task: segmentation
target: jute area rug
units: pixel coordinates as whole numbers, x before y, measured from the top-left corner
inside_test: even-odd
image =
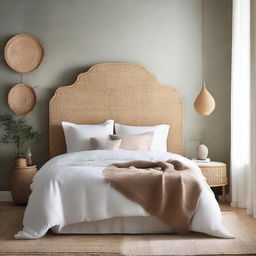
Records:
[[[80,256],[89,255],[93,256],[118,255],[252,255],[256,255],[256,221],[252,220],[248,220],[247,216],[239,216],[235,211],[223,211],[223,220],[225,227],[235,235],[237,239],[220,239],[214,238],[198,233],[191,233],[185,236],[181,236],[173,234],[163,235],[159,234],[155,235],[55,235],[49,232],[45,237],[35,240],[14,240],[13,236],[17,231],[21,229],[22,218],[24,211],[24,207],[19,207],[15,206],[10,203],[0,203],[0,255],[50,255],[55,256],[60,255],[69,256],[73,255]]]

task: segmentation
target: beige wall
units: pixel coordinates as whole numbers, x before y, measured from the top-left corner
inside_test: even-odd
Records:
[[[216,110],[210,117],[201,117],[196,114],[193,108],[193,102],[201,87],[201,0],[63,0],[0,0],[0,46],[2,50],[9,37],[19,33],[31,33],[40,39],[45,49],[45,58],[37,71],[23,76],[17,74],[6,66],[2,52],[0,56],[0,113],[8,112],[6,97],[9,90],[12,86],[22,80],[35,88],[38,98],[38,103],[33,112],[27,115],[27,119],[44,134],[40,142],[32,147],[34,160],[38,165],[42,165],[48,158],[48,103],[55,90],[58,86],[73,83],[78,73],[87,70],[91,65],[101,62],[131,62],[141,64],[154,74],[161,83],[174,86],[178,89],[184,101],[185,109],[185,155],[192,158],[199,137],[205,133],[210,139],[208,144],[211,158],[227,162],[229,158],[230,97],[231,11],[231,0],[206,0],[206,58],[206,72],[207,84],[216,101]],[[0,145],[0,190],[8,190],[8,179],[14,155],[14,148],[10,146]]]

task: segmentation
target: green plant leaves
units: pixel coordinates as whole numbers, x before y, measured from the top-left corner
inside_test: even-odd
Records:
[[[7,144],[12,143],[16,146],[17,150],[17,156],[20,157],[22,156],[22,151],[25,144],[28,143],[38,142],[39,139],[41,135],[37,130],[33,129],[33,127],[28,124],[25,118],[21,118],[15,119],[12,115],[8,114],[4,114],[6,115],[0,115],[0,129],[2,129],[4,133],[0,139],[0,143],[2,143]]]

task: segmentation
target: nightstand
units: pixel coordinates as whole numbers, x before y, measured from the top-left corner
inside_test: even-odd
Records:
[[[26,205],[31,192],[30,186],[32,182],[33,176],[36,174],[37,170],[36,165],[32,165],[34,166],[19,167],[15,166],[12,171],[11,178],[11,192],[12,198],[14,203],[21,205]]]
[[[217,187],[221,186],[222,188],[222,194],[224,202],[225,202],[226,198],[226,194],[225,187],[228,183],[228,181],[227,168],[225,163],[217,162],[201,163],[197,163],[196,161],[196,163],[200,168],[203,174],[206,178],[206,180],[210,187]]]

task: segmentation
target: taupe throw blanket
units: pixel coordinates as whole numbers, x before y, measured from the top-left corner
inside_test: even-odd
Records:
[[[157,217],[161,220],[169,225],[175,231],[183,234],[188,232],[190,223],[196,209],[201,189],[200,183],[199,183],[193,170],[186,167],[180,162],[176,160],[169,160],[165,162],[136,161],[114,164],[108,167],[104,171],[105,181],[111,184],[111,186],[131,200],[139,204],[150,214]]]

